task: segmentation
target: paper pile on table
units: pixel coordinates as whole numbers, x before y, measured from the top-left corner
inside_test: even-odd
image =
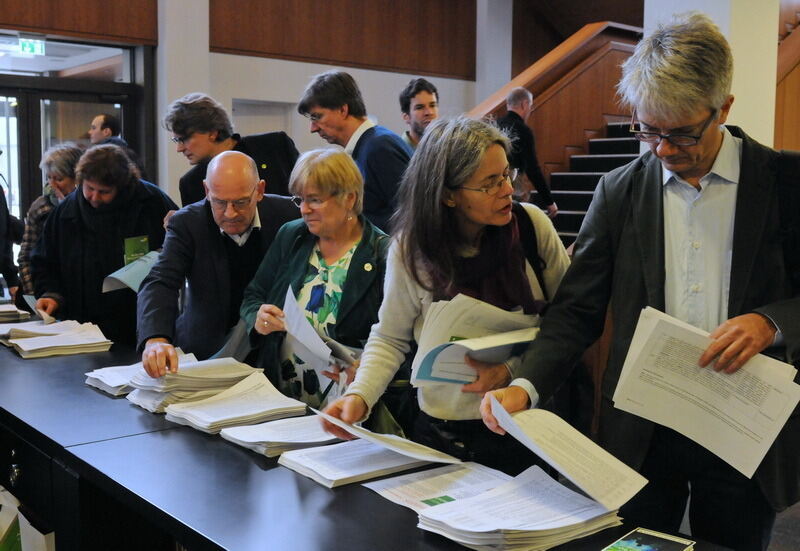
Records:
[[[220,434],[224,439],[269,457],[274,457],[290,450],[327,445],[339,441],[336,437],[324,431],[318,416],[303,416],[276,420],[254,425],[233,427],[222,429]]]
[[[20,320],[25,320],[30,318],[30,313],[24,310],[20,310],[13,304],[0,304],[0,321],[4,322],[8,322]]]
[[[76,354],[105,351],[109,350],[113,343],[105,337],[99,327],[91,323],[83,323],[73,330],[54,335],[23,338],[12,338],[8,341],[19,354],[25,359],[51,356]]]
[[[0,337],[6,338],[25,338],[41,336],[51,336],[73,331],[79,328],[81,324],[77,321],[71,320],[62,321],[48,324],[42,320],[35,320],[17,323],[0,323]],[[12,346],[6,341],[6,346]]]
[[[472,549],[481,550],[499,549],[510,550],[544,550],[622,523],[615,511],[610,511],[598,503],[567,488],[546,474],[537,466],[532,466],[515,478],[492,489],[472,497],[446,502],[422,510],[419,514],[419,527],[442,535]]]
[[[96,369],[92,371],[85,373],[86,377],[85,383],[113,396],[119,396],[124,395],[134,390],[130,385],[130,381],[134,376],[145,373],[142,362],[138,362],[134,364],[122,366],[114,366]],[[180,364],[182,368],[197,361],[193,354],[185,354],[178,348],[176,351],[180,360]]]
[[[231,358],[219,358],[197,361],[193,355],[179,357],[179,367],[176,373],[168,373],[161,377],[153,378],[142,369],[137,370],[128,383],[133,389],[126,398],[134,404],[154,413],[163,413],[169,405],[200,400],[213,396],[231,387],[254,373],[261,373],[263,369],[257,369]]]
[[[307,411],[304,403],[281,394],[261,372],[255,372],[233,386],[212,397],[193,402],[169,405],[166,409],[166,418],[171,421],[190,426],[205,432],[215,434],[227,427],[259,423],[271,420],[302,415]]]

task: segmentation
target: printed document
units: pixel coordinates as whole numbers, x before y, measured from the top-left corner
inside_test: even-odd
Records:
[[[504,429],[608,510],[617,510],[643,488],[647,482],[645,478],[603,449],[552,412],[541,409],[530,409],[511,415],[491,396],[492,413]]]
[[[730,374],[714,371],[711,367],[699,368],[698,360],[711,341],[707,333],[651,308],[642,311],[613,399],[615,407],[676,430],[709,450],[748,477],[752,476],[800,399],[800,387],[792,381],[796,372],[792,366],[760,354],[753,357],[737,372]]]

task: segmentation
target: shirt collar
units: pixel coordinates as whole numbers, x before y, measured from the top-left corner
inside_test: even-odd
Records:
[[[377,125],[371,120],[368,117],[356,130],[351,136],[345,147],[345,151],[349,154],[352,155],[355,148],[361,136],[369,129]]]
[[[701,183],[708,175],[713,174],[717,176],[726,183],[739,184],[741,165],[741,139],[734,137],[726,127],[722,125],[723,139],[720,149],[709,173],[701,178]],[[675,173],[662,166],[662,184],[665,185],[673,180],[682,181],[682,179]]]
[[[231,239],[240,247],[245,245],[253,230],[257,228],[259,229],[261,228],[260,219],[258,208],[256,208],[253,220],[251,224],[245,232],[239,235],[232,235],[225,233],[220,227],[220,233],[227,236]]]

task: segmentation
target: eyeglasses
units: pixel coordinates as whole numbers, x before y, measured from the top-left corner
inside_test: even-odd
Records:
[[[291,200],[298,208],[304,203],[309,208],[313,210],[319,209],[322,205],[337,194],[333,194],[325,199],[320,199],[316,197],[304,198],[301,196],[292,196]]]
[[[210,197],[208,199],[213,209],[215,210],[224,212],[227,208],[229,203],[237,212],[240,212],[248,207],[251,204],[255,187],[248,197],[234,200],[226,200]]]
[[[697,135],[683,134],[662,134],[655,132],[640,131],[641,122],[635,120],[636,116],[635,110],[632,116],[629,130],[637,140],[647,143],[659,143],[663,139],[676,146],[693,146],[697,144],[704,133],[711,123],[716,118],[717,112],[715,108],[709,117],[704,123]]]
[[[490,196],[496,196],[504,183],[508,181],[509,183],[516,179],[518,173],[518,169],[509,169],[509,171],[505,173],[495,181],[491,182],[486,185],[479,188],[475,188],[463,186],[458,186],[452,189],[461,189],[480,192]]]
[[[305,116],[307,118],[313,123],[318,123],[325,115],[325,113],[322,113],[318,112],[316,113],[306,113]]]
[[[181,145],[185,144],[188,140],[190,140],[194,133],[193,133],[183,136],[173,136],[169,139],[174,143]]]

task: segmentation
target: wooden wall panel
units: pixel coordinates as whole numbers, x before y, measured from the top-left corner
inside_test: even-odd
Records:
[[[787,149],[800,151],[800,101],[800,65],[798,65],[777,85],[776,96],[775,142],[773,146],[777,149]]]
[[[0,28],[93,39],[132,44],[156,45],[158,33],[157,26],[157,0],[128,0],[120,1],[98,0],[0,0]]]
[[[472,0],[350,0],[240,0],[233,2],[222,0],[210,0],[210,49],[216,52],[267,57],[475,80],[476,1]]]

